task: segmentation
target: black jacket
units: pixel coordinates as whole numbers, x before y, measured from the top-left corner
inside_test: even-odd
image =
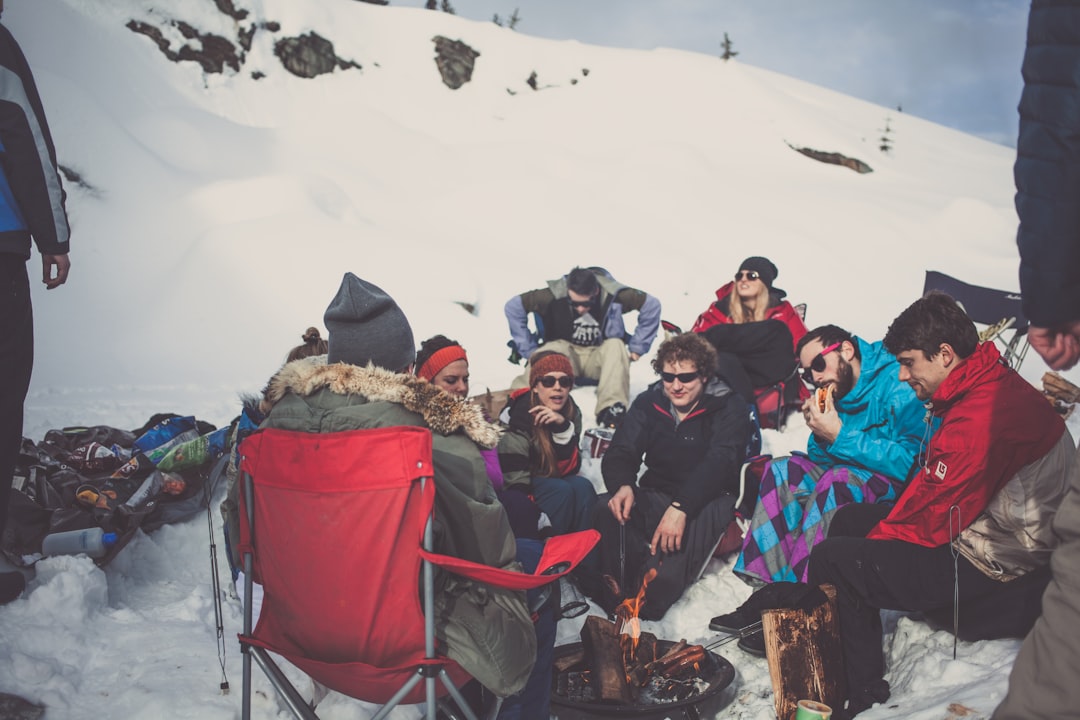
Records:
[[[635,399],[603,457],[602,472],[607,490],[613,494],[623,486],[639,483],[641,487],[655,488],[671,496],[693,518],[706,503],[724,494],[738,494],[740,472],[750,432],[749,408],[745,401],[721,382],[713,380],[707,388],[698,407],[680,423],[676,422],[660,382],[655,383]],[[638,482],[638,474],[643,461],[647,469]]]
[[[1058,0],[1034,0],[1031,8],[1026,49],[1022,69],[1025,84],[1020,103],[1020,126],[1014,172],[1017,190],[1016,207],[1020,222],[1017,242],[1021,256],[1020,277],[1024,313],[1034,326],[1049,327],[1080,319],[1080,119],[1080,16],[1075,3]]]

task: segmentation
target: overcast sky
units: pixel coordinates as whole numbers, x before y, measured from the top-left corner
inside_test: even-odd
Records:
[[[789,75],[891,108],[902,107],[903,111],[1006,145],[1015,146],[1018,102],[1022,84],[1020,70],[1025,40],[1029,0],[449,0],[459,16],[489,21],[496,14],[507,19],[517,7],[520,20],[516,30],[531,35],[618,47],[646,49],[669,47],[719,55],[723,35],[727,31],[740,61]],[[391,0],[392,5],[423,5],[422,0]]]

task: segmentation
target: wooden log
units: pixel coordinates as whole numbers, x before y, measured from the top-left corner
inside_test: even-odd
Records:
[[[580,634],[588,664],[591,670],[593,688],[599,702],[627,705],[632,704],[633,699],[623,660],[623,651],[615,624],[602,617],[590,615],[586,619]]]
[[[585,651],[583,647],[574,651],[556,658],[553,660],[553,668],[556,673],[563,673],[570,670],[579,669],[585,666]]]
[[[793,720],[799,699],[811,699],[836,708],[841,707],[846,695],[846,678],[844,671],[836,603],[836,591],[832,585],[821,585],[829,600],[810,612],[786,609],[768,610],[761,613],[767,659],[774,695],[775,709],[779,720]]]

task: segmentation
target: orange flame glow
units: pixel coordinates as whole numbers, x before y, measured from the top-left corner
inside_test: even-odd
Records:
[[[654,567],[645,574],[641,587],[634,597],[625,599],[616,609],[615,613],[619,620],[619,631],[624,652],[624,657],[633,657],[639,641],[640,631],[639,616],[640,610],[645,602],[645,594],[647,586],[657,576],[657,571]]]

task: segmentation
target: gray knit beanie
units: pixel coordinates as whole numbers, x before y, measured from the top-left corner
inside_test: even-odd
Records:
[[[397,372],[406,369],[415,359],[415,345],[411,328],[407,319],[395,301],[379,287],[360,279],[349,271],[344,276],[340,287],[324,314],[324,323],[329,333],[328,363],[342,362],[364,367],[370,362],[381,368]]]

